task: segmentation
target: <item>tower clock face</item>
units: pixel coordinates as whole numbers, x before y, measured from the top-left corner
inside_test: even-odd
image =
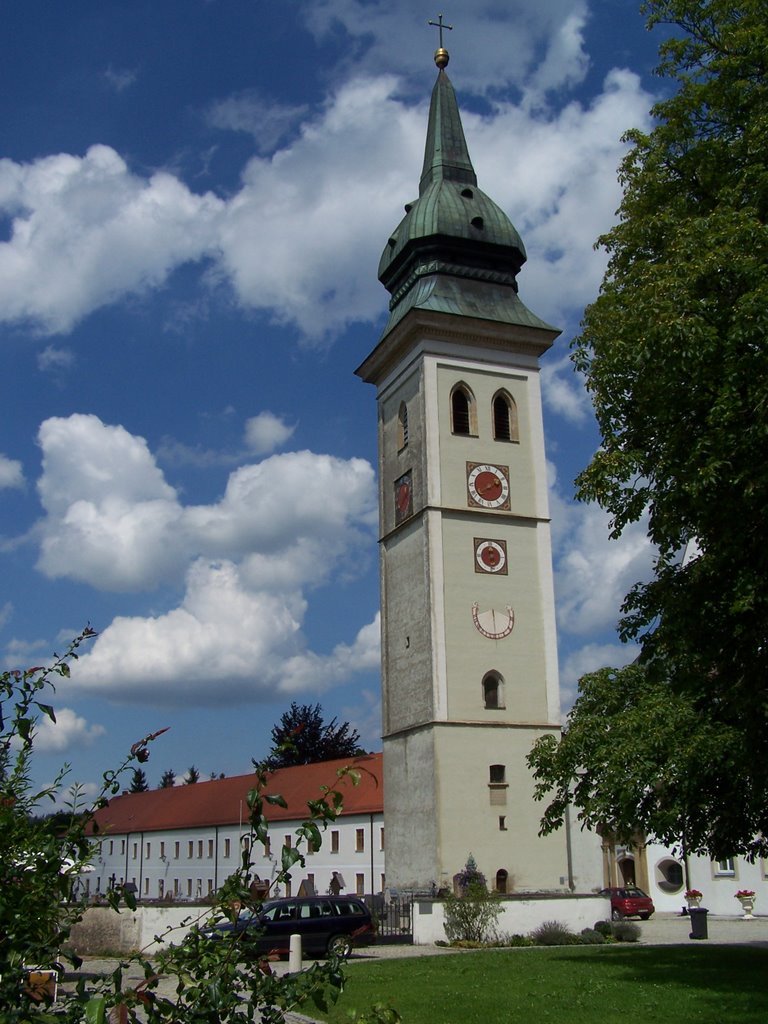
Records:
[[[475,556],[475,572],[507,575],[507,565],[506,542],[502,540],[479,539],[475,538],[474,542]]]
[[[398,525],[413,514],[412,473],[409,471],[396,480],[394,484],[395,524]]]
[[[509,509],[509,500],[510,492],[508,467],[490,464],[480,464],[467,462],[467,473],[468,503],[471,507],[477,507],[491,509]]]

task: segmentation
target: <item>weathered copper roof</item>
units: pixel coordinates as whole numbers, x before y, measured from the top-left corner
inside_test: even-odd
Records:
[[[410,308],[418,307],[455,315],[468,315],[550,331],[554,329],[530,312],[517,296],[516,276],[527,257],[521,238],[504,211],[477,187],[477,179],[468,151],[454,90],[444,70],[440,70],[432,93],[426,145],[418,199],[406,205],[406,214],[388,241],[379,264],[379,279],[391,293],[390,316],[384,332],[385,337]]]
[[[236,825],[247,820],[247,797],[255,782],[254,774],[249,774],[137,793],[125,793],[110,800],[108,806],[95,813],[99,833],[119,834],[213,826]],[[277,822],[308,818],[307,802],[321,797],[323,786],[337,787],[343,794],[342,815],[381,813],[383,809],[382,753],[276,770],[269,775],[267,794],[283,796],[287,804],[287,808],[265,803],[264,812],[268,820]],[[348,765],[356,769],[360,780],[356,787],[349,778],[338,779],[337,771]]]

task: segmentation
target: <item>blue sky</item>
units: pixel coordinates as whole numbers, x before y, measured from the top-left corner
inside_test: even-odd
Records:
[[[56,698],[59,724],[39,732],[42,778],[64,760],[87,786],[141,735],[169,725],[144,769],[154,786],[164,770],[240,773],[269,748],[269,729],[291,702],[321,703],[327,715],[351,720],[370,749],[380,749],[375,394],[352,373],[379,338],[388,296],[375,277],[380,251],[418,185],[434,66],[436,8],[415,0],[85,0],[74,5],[32,0],[5,10],[6,48],[0,70],[0,656],[6,668],[41,663],[88,622],[100,633]],[[574,505],[572,480],[598,443],[588,398],[566,355],[584,307],[597,294],[605,260],[592,243],[611,224],[620,196],[616,176],[624,130],[645,126],[660,83],[652,75],[658,41],[626,0],[463,0],[445,12],[450,68],[480,186],[510,214],[530,257],[518,280],[523,301],[564,333],[544,360],[543,383],[551,494],[563,703],[568,706],[582,671],[631,659],[617,643],[614,629],[621,597],[651,564],[643,526],[609,544],[607,519],[595,508]]]

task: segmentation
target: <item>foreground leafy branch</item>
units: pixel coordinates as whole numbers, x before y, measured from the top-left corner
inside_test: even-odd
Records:
[[[81,960],[65,950],[72,927],[85,913],[84,899],[75,897],[75,879],[93,855],[93,842],[98,840],[96,812],[122,789],[122,776],[148,760],[151,745],[165,730],[156,731],[137,741],[119,766],[104,773],[97,798],[85,805],[77,786],[71,789],[66,816],[43,817],[40,810],[63,795],[69,768],[64,766],[52,784],[37,790],[33,783],[32,763],[37,725],[43,716],[56,721],[52,701],[56,680],[66,679],[83,643],[96,634],[87,627],[50,666],[5,672],[0,678],[0,876],[6,884],[0,886],[0,1019],[6,1024],[65,1021],[69,1024],[127,1024],[131,1022],[205,1024],[254,1021],[275,1024],[284,1020],[284,1013],[311,1004],[323,1009],[336,1000],[344,987],[343,958],[337,955],[294,976],[279,976],[272,971],[268,958],[246,957],[237,931],[220,940],[209,938],[189,919],[181,928],[162,935],[163,947],[152,959],[141,953],[120,963],[110,977],[94,983],[81,978],[53,1004],[46,995],[29,987],[29,966],[50,967],[67,957],[77,968]],[[264,765],[254,765],[254,784],[248,795],[247,835],[239,868],[220,888],[209,918],[234,920],[241,911],[256,913],[261,908],[249,853],[254,844],[268,838],[267,805],[286,803],[279,795],[267,793],[269,773]],[[342,767],[311,803],[291,847],[283,850],[282,869],[273,884],[286,882],[296,864],[302,866],[307,842],[319,848],[324,828],[342,811],[342,786],[359,782],[358,772]],[[115,912],[122,906],[135,911],[135,896],[118,885],[106,895]],[[139,985],[126,986],[127,967],[139,966],[144,979]]]

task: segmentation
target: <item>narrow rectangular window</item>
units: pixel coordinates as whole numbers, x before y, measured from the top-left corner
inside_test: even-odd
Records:
[[[147,877],[144,881],[144,892],[147,897],[149,894],[149,878]]]
[[[231,843],[230,838],[224,838],[224,857],[229,858],[231,854]]]
[[[174,844],[174,855],[175,859],[179,859],[180,855],[180,843],[181,842],[177,841]]]
[[[307,854],[313,854],[317,853],[317,847],[316,843],[312,840],[307,840]]]
[[[109,854],[112,855],[114,851],[114,842],[110,839],[109,846]]]
[[[360,896],[364,895],[365,891],[364,873],[356,873],[356,894]]]
[[[499,816],[499,830],[503,831],[507,830],[506,820],[506,816]]]
[[[165,857],[165,842],[161,840],[160,845],[160,857],[161,859]]]
[[[208,858],[212,858],[214,854],[214,840],[209,838],[208,843]]]
[[[150,858],[151,848],[151,844],[150,842],[146,842],[146,851],[145,855],[148,860]]]
[[[188,877],[187,882],[187,897],[190,898],[192,897],[192,879]]]
[[[380,886],[381,892],[384,892],[386,887],[385,882],[385,875],[383,872],[380,877]]]
[[[284,847],[287,849],[291,849],[292,845],[292,835],[287,833],[284,837]]]
[[[365,848],[365,832],[364,828],[357,828],[356,831],[355,846],[356,852],[363,852]]]
[[[198,858],[202,858],[203,856],[203,840],[198,840]]]
[[[178,878],[175,878],[173,882],[173,888],[174,895],[177,899],[180,894],[180,882]]]
[[[125,855],[126,849],[126,840],[124,839],[122,840],[121,841],[121,854]]]
[[[194,854],[194,844],[192,840],[188,840],[188,857],[189,859],[193,858]]]
[[[158,880],[158,898],[161,899],[164,897],[164,881],[162,878]]]
[[[138,845],[137,843],[133,843],[133,859],[136,860],[138,855]]]
[[[339,830],[332,830],[331,835],[331,853],[336,855],[339,851]]]
[[[382,852],[385,848],[385,831],[384,827],[380,827],[380,849]]]
[[[265,857],[269,857],[271,854],[271,838],[267,837],[264,842],[264,853]]]

